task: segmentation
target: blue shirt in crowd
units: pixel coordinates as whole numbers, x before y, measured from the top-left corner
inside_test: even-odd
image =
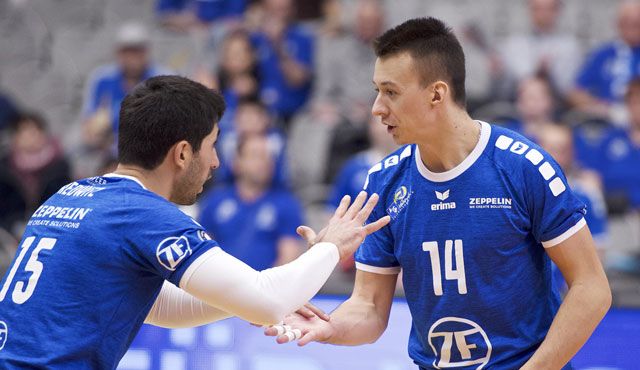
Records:
[[[156,10],[159,14],[184,11],[190,8],[194,10],[195,14],[200,21],[207,23],[223,18],[234,17],[241,17],[246,7],[246,0],[158,0],[156,6]]]
[[[241,260],[256,270],[262,270],[273,267],[278,255],[278,242],[285,237],[298,237],[295,229],[303,223],[303,212],[300,204],[292,194],[283,190],[269,190],[251,203],[241,199],[234,186],[220,188],[214,189],[207,194],[200,203],[201,210],[199,216],[199,221],[207,231],[211,233],[221,245],[223,250]]]
[[[281,116],[291,116],[307,102],[311,92],[311,81],[299,87],[293,87],[288,84],[282,71],[280,58],[270,39],[264,33],[254,33],[252,38],[259,64],[261,80],[260,92],[262,101]],[[288,54],[299,63],[312,71],[314,54],[314,41],[313,34],[304,27],[296,25],[290,25],[284,32],[283,40],[284,48]]]
[[[606,194],[621,195],[628,199],[632,207],[640,208],[640,172],[639,168],[640,160],[640,146],[634,143],[625,129],[612,127],[605,130],[597,140],[582,139],[583,144],[580,155],[580,160],[583,165],[596,171],[602,176]]]
[[[605,44],[591,53],[587,58],[584,64],[578,74],[576,82],[577,87],[600,99],[610,102],[622,102],[629,81],[640,74],[640,47],[632,48],[628,46],[621,41],[613,41]]]
[[[341,200],[344,195],[349,195],[352,200],[356,198],[359,192],[361,191],[367,177],[368,171],[375,163],[374,155],[369,151],[364,151],[347,160],[338,174],[327,202],[332,208],[337,208]]]
[[[127,88],[126,81],[121,69],[118,65],[113,64],[100,67],[94,71],[89,80],[84,99],[83,116],[88,117],[102,108],[106,108],[109,112],[114,134],[117,134],[119,121],[119,116],[120,106],[125,97],[134,86]],[[155,76],[173,74],[168,70],[155,65],[151,65],[145,70],[142,81]]]

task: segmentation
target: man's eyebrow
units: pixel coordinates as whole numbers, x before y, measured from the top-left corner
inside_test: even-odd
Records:
[[[391,81],[383,81],[378,85],[382,86],[387,86],[396,87],[399,86],[395,83]],[[374,82],[376,81],[372,81],[373,84],[377,86],[377,84]]]

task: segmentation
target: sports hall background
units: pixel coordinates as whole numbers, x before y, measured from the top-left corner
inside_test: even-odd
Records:
[[[622,11],[622,2],[611,0],[400,0],[390,1],[361,0],[0,0],[0,273],[9,265],[27,218],[39,203],[68,180],[109,172],[114,167],[114,133],[117,128],[117,107],[126,90],[122,62],[146,75],[173,73],[188,76],[223,92],[229,103],[219,147],[224,162],[208,192],[233,186],[235,177],[247,175],[233,169],[237,139],[247,134],[262,137],[267,141],[273,169],[263,191],[279,190],[291,196],[284,204],[266,204],[256,212],[236,199],[226,199],[227,208],[210,203],[207,197],[184,211],[201,220],[203,209],[212,211],[211,219],[243,214],[252,231],[264,227],[281,231],[268,233],[269,242],[256,233],[250,243],[266,250],[253,250],[257,264],[273,264],[279,239],[291,236],[291,222],[299,220],[319,227],[330,213],[334,196],[356,189],[371,161],[393,148],[368,121],[374,95],[371,78],[375,58],[369,48],[370,41],[383,30],[414,16],[437,16],[453,26],[467,55],[467,97],[472,117],[504,125],[523,132],[559,156],[590,204],[595,216],[592,227],[613,290],[615,306],[574,361],[577,369],[635,369],[640,349],[640,83],[640,14]],[[199,328],[174,330],[144,327],[119,368],[124,369],[204,369],[229,370],[311,369],[326,370],[357,369],[396,370],[413,369],[406,352],[410,318],[400,286],[387,333],[374,345],[352,348],[313,344],[301,350],[294,345],[277,346],[258,329],[234,319]],[[330,311],[349,293],[354,272],[351,265],[339,266],[316,303]],[[286,53],[304,72],[290,89],[275,53]],[[279,51],[267,40],[287,28]],[[286,224],[272,214],[280,207],[291,211]],[[588,92],[595,103],[584,103],[574,93]]]

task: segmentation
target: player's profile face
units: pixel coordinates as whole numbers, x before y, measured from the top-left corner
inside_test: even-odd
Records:
[[[421,83],[421,78],[416,72],[413,59],[407,52],[376,59],[373,81],[377,95],[372,108],[372,114],[380,118],[382,124],[387,125],[387,132],[393,136],[395,142],[401,145],[414,143],[421,126],[429,125],[430,118],[429,97],[427,90]]]
[[[195,203],[198,195],[203,191],[204,183],[212,177],[212,170],[218,168],[220,164],[215,146],[218,136],[219,130],[216,124],[211,133],[204,138],[198,151],[194,153],[190,162],[184,173],[177,181],[172,193],[170,201],[180,205],[191,205]]]

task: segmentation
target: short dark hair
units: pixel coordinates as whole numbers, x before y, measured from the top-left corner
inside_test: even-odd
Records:
[[[48,132],[48,126],[47,122],[43,116],[39,113],[34,111],[20,111],[11,121],[9,125],[10,129],[15,132],[22,127],[25,123],[29,122],[35,125],[37,129],[43,132]]]
[[[159,76],[148,79],[140,84],[123,100],[120,111],[118,142],[118,159],[119,163],[136,165],[148,170],[154,169],[162,162],[170,148],[179,141],[186,140],[192,147],[195,152],[199,151],[203,139],[210,134],[223,115],[226,103],[220,94],[184,77],[174,76]]]
[[[432,17],[427,18],[418,18],[409,20],[387,31],[374,41],[374,49],[377,57],[382,58],[408,52],[414,60],[415,66],[421,77],[422,83],[426,85],[440,79],[449,83],[451,87],[453,100],[462,107],[466,105],[465,82],[465,59],[462,47],[451,29],[441,21]]]

